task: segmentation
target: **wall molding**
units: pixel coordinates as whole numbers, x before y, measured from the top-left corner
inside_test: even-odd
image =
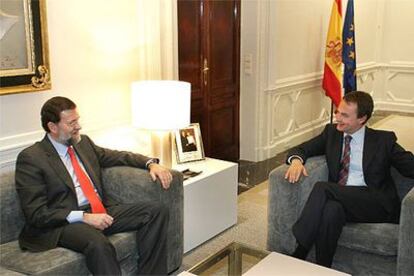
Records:
[[[287,96],[291,98],[293,106],[297,104],[305,90],[312,89],[311,93],[323,93],[321,86],[323,72],[316,72],[277,80],[273,84],[266,87],[259,86],[257,91],[262,91],[261,100],[258,104],[257,110],[263,110],[259,107],[266,107],[266,111],[259,115],[257,121],[260,126],[257,139],[262,141],[262,145],[254,148],[259,161],[266,159],[314,136],[329,121],[329,110],[325,106],[318,115],[307,122],[298,123],[291,117],[285,129],[275,129],[275,121],[272,114],[274,106],[283,97]],[[398,111],[414,113],[414,94],[411,93],[409,98],[403,97],[397,92],[392,90],[390,85],[393,80],[401,76],[412,78],[414,83],[414,62],[392,61],[388,63],[379,63],[371,62],[358,65],[358,83],[365,84],[370,78],[375,82],[382,82],[379,87],[373,86],[369,90],[375,99],[376,110],[382,111]],[[44,134],[43,129],[0,138],[0,170],[13,169],[17,155],[22,150],[42,138]],[[108,132],[117,127],[129,125],[128,121],[121,120],[109,122],[91,122],[85,123],[84,133],[91,134]],[[382,95],[381,99],[376,100],[377,95]],[[267,83],[263,78],[260,83]],[[265,127],[268,131],[260,130]],[[412,86],[406,88],[412,89]]]
[[[23,133],[17,135],[13,135],[7,136],[0,138],[0,171],[8,171],[14,169],[17,156],[22,150],[38,141],[39,141],[43,138],[45,134],[44,130],[39,130],[35,131]],[[110,130],[130,123],[126,121],[117,120],[110,122],[88,122],[84,124],[85,126],[83,133],[87,134],[91,136],[105,132],[110,132]]]
[[[262,90],[264,95],[266,109],[267,111],[263,116],[262,120],[266,122],[266,128],[269,130],[264,145],[256,148],[257,156],[260,156],[260,161],[271,157],[291,147],[309,139],[321,131],[321,128],[329,121],[330,115],[330,111],[328,106],[323,107],[318,115],[306,122],[298,123],[295,117],[295,111],[301,100],[302,95],[305,91],[323,96],[322,83],[323,72],[315,72],[313,73],[300,75],[277,80],[272,84]],[[389,63],[382,63],[370,62],[358,65],[357,70],[359,87],[364,86],[363,90],[369,92],[373,97],[375,102],[376,110],[381,111],[398,111],[414,113],[414,94],[409,98],[404,97],[404,90],[393,91],[390,86],[390,81],[400,76],[409,74],[409,78],[414,80],[414,62],[407,62],[393,61]],[[279,102],[282,97],[288,97],[289,102],[292,106],[290,114],[287,114],[289,122],[285,123],[283,129],[277,128],[277,120],[281,121],[281,118],[275,118],[275,113],[278,107],[281,107]],[[412,87],[404,87],[407,89],[412,89]]]

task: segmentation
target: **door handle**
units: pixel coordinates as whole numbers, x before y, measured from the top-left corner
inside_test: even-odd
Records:
[[[207,83],[207,80],[209,68],[208,67],[208,62],[206,58],[204,58],[203,67],[202,72],[203,70],[203,76],[204,84],[206,87]]]

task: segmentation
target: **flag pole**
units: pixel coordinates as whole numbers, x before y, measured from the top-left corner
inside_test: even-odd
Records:
[[[331,102],[331,107],[330,120],[330,124],[333,124],[333,107],[334,105],[332,100]]]

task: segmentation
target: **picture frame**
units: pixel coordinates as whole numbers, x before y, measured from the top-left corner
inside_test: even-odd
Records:
[[[3,1],[0,9],[0,21],[1,25],[0,32],[0,95],[41,91],[51,89],[51,86],[47,24],[46,15],[46,0],[15,0],[13,1]]]
[[[204,150],[201,133],[200,126],[198,123],[193,123],[188,127],[176,130],[174,134],[175,134],[176,156],[178,164],[188,162],[194,161],[201,160],[205,159]]]

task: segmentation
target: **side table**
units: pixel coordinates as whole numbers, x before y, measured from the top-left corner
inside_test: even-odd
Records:
[[[194,171],[202,171],[201,174],[190,178],[184,181],[184,253],[187,252],[218,234],[233,225],[237,223],[237,206],[238,164],[226,161],[209,158],[204,160],[174,165],[173,169],[180,171],[187,169]]]

